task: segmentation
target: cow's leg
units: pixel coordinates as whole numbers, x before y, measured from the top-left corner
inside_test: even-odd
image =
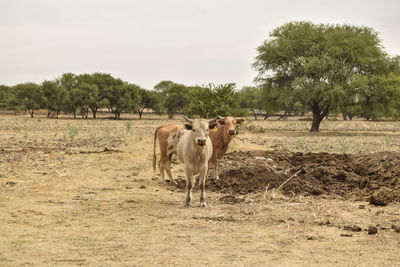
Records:
[[[192,193],[191,192],[194,186],[194,179],[192,171],[187,168],[185,168],[186,181],[187,193],[186,202],[186,206],[191,206]]]
[[[162,180],[165,181],[164,169],[165,167],[165,159],[161,154],[161,157],[159,161],[159,169],[160,175]]]
[[[219,179],[218,170],[218,165],[216,156],[212,157],[209,163],[209,169],[212,168],[213,168],[213,177],[215,181]]]
[[[202,207],[206,207],[205,198],[205,184],[206,178],[208,171],[208,167],[206,166],[200,171],[199,178],[199,186],[201,190],[200,199],[200,206]]]
[[[168,157],[168,158],[165,163],[165,169],[170,180],[172,182],[176,185],[177,185],[177,183],[175,179],[173,177],[171,172],[171,168],[170,164],[171,166],[172,156],[172,152]]]

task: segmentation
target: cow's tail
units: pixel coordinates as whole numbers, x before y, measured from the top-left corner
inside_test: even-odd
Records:
[[[156,142],[158,131],[162,126],[160,126],[156,128],[154,135],[153,157],[152,161],[153,171],[154,173],[156,170],[156,150],[155,152],[156,148]]]

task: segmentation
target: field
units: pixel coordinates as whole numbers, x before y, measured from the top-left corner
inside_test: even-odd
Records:
[[[24,116],[0,115],[0,266],[143,266],[164,265],[303,266],[397,266],[400,261],[400,122],[338,121],[323,121],[320,133],[308,133],[311,122],[291,119],[280,122],[273,118],[266,121],[254,121],[250,118],[240,129],[225,157],[220,162],[220,181],[208,177],[206,191],[207,209],[198,207],[199,190],[194,191],[193,207],[184,207],[185,192],[182,165],[175,158],[172,171],[178,182],[178,186],[160,180],[158,172],[154,175],[151,164],[154,128],[163,123],[182,123],[180,119],[171,120],[149,115],[138,121],[136,115],[123,115],[120,121],[104,118],[84,120],[67,118],[51,119]]]

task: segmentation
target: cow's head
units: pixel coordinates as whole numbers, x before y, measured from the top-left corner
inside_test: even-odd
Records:
[[[246,120],[243,118],[237,118],[229,116],[225,117],[218,117],[218,118],[217,122],[222,125],[225,125],[226,133],[232,136],[236,134],[236,124],[241,124]]]
[[[193,140],[196,145],[203,146],[206,144],[206,140],[208,137],[208,130],[211,129],[218,125],[216,123],[216,118],[210,120],[202,119],[190,119],[184,116],[183,117],[187,122],[185,125],[185,129],[193,131],[191,132],[192,138]]]

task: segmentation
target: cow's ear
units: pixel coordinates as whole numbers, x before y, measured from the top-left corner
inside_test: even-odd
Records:
[[[193,128],[191,124],[185,124],[184,127],[185,125],[185,129],[190,130]]]
[[[237,124],[241,124],[246,120],[243,118],[237,118],[236,121]]]
[[[222,119],[218,119],[217,122],[222,125],[226,124],[225,123],[225,119],[224,118]]]
[[[214,123],[210,123],[209,125],[209,129],[213,129],[218,128],[218,125],[215,121]]]

